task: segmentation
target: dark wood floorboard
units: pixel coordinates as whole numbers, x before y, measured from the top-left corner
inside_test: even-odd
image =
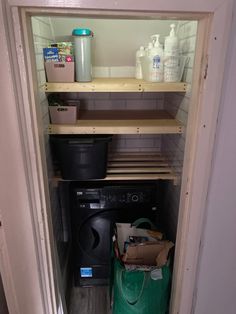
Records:
[[[111,314],[111,311],[109,305],[110,304],[109,289],[108,287],[93,287],[85,288],[77,287],[72,289],[70,305],[69,314]]]

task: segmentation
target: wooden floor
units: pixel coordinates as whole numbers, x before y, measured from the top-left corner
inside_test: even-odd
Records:
[[[108,287],[97,287],[83,288],[77,287],[72,289],[70,305],[69,314],[111,314],[111,311],[109,306],[110,302],[109,289]]]

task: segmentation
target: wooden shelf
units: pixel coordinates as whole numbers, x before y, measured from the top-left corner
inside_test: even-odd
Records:
[[[74,82],[72,83],[46,83],[43,89],[47,92],[186,92],[187,84],[183,82],[171,83],[164,83],[147,82],[143,80],[139,80],[132,78],[97,78],[92,81],[85,83]]]
[[[103,179],[97,179],[100,180],[109,180],[113,181],[124,180],[169,180],[173,181],[174,186],[178,184],[179,179],[173,170],[169,165],[168,160],[164,156],[152,152],[148,152],[142,153],[133,152],[131,153],[122,153],[110,154],[108,159],[107,172],[107,176]],[[59,176],[54,178],[56,182],[62,180]],[[88,181],[94,181],[93,179]]]
[[[165,180],[172,180],[175,185],[178,183],[178,176],[174,173],[173,169],[169,165],[167,159],[163,156],[159,154],[152,153],[123,153],[111,155],[110,154],[107,169],[107,177],[103,180],[156,180],[160,179]]]
[[[116,111],[114,110],[110,111],[99,110],[95,111],[80,111],[79,114],[80,118],[77,122],[77,124],[52,124],[48,126],[48,134],[176,134],[183,133],[183,128],[182,124],[168,113],[164,111],[154,111],[150,110],[140,111],[131,110],[127,111]]]

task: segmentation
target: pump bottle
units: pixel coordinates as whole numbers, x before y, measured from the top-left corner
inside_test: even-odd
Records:
[[[163,61],[164,54],[162,45],[160,44],[159,39],[160,35],[158,34],[156,34],[151,36],[153,43],[153,47],[149,52],[149,80],[153,82],[159,82],[163,81],[164,66]]]
[[[176,37],[175,28],[175,24],[171,24],[170,27],[171,28],[169,36],[166,37],[165,42],[165,51],[164,49],[165,55],[169,55],[178,57],[179,51],[179,41],[177,35]]]
[[[179,75],[179,65],[180,61],[179,52],[179,41],[177,35],[176,37],[175,28],[175,24],[171,24],[170,27],[171,28],[169,36],[167,36],[165,40],[164,57],[164,81],[167,82],[173,82],[178,81]]]

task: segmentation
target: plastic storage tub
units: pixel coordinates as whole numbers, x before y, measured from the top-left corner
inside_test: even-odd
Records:
[[[55,136],[51,137],[51,143],[53,151],[53,156],[58,162],[59,167],[63,179],[72,180],[77,180],[100,179],[105,178],[106,174],[107,163],[108,149],[108,144],[111,139],[111,136],[83,136],[73,135],[69,136],[68,135],[64,136]]]
[[[57,62],[51,61],[49,62],[45,62],[45,67],[47,79],[47,82],[74,82],[75,64],[74,62]]]
[[[77,120],[77,106],[75,105],[71,106],[49,106],[50,117],[52,125],[53,124],[75,124]]]

